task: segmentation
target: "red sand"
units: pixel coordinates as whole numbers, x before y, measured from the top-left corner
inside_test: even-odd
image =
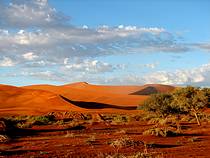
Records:
[[[12,86],[0,85],[0,115],[14,114],[27,115],[32,115],[45,113],[53,111],[69,111],[70,109],[75,110],[79,110],[81,109],[73,105],[69,106],[70,104],[65,101],[56,94],[52,93],[48,91],[40,90],[34,90],[21,88]]]
[[[83,82],[68,84],[63,86],[45,85],[34,85],[22,87],[17,87],[4,85],[0,85],[0,114],[17,114],[32,115],[45,113],[55,111],[96,111],[103,110],[107,111],[118,110],[123,110],[134,109],[146,99],[148,98],[148,95],[132,95],[132,93],[138,92],[138,93],[148,87],[152,88],[159,92],[166,92],[171,91],[175,88],[171,86],[162,85],[158,85],[152,84],[153,85],[135,86],[111,86],[93,85]]]

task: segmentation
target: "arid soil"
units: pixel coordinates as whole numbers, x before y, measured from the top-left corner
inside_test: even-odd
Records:
[[[182,122],[182,133],[176,136],[170,137],[160,137],[143,135],[143,131],[152,127],[154,124],[149,124],[145,121],[138,121],[138,113],[134,114],[125,114],[133,119],[126,121],[107,121],[109,120],[104,121],[100,119],[83,120],[78,118],[61,124],[41,125],[37,125],[30,128],[25,128],[10,132],[11,140],[7,143],[0,143],[0,157],[72,157],[85,158],[100,157],[102,158],[110,156],[117,157],[123,156],[128,157],[137,155],[137,153],[141,153],[145,156],[170,158],[169,157],[179,158],[204,157],[209,157],[210,143],[210,124],[206,122],[200,127],[193,122],[191,123]],[[110,115],[106,113],[102,116]],[[115,145],[112,144],[116,141]]]

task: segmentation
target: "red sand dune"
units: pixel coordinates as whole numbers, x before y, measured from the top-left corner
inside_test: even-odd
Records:
[[[73,105],[69,106],[70,104],[63,100],[59,95],[52,93],[48,91],[40,90],[35,90],[27,89],[11,86],[4,85],[0,85],[0,115],[15,114],[25,115],[29,114],[32,115],[45,113],[53,111],[67,111],[71,109],[74,110],[80,110],[80,108]]]
[[[54,93],[59,94],[68,99],[74,101],[94,102],[107,104],[119,106],[136,106],[141,103],[147,98],[148,98],[148,95],[142,95],[144,94],[138,95],[133,94],[142,90],[143,90],[148,87],[155,87],[157,90],[157,92],[166,92],[171,91],[175,88],[171,86],[161,85],[155,85],[155,84],[140,86],[112,86],[92,85],[85,82],[81,82],[77,83],[69,84],[61,86],[43,85],[37,85],[27,86],[23,88],[33,89],[37,89],[46,90]]]
[[[92,85],[84,82],[75,83],[60,86],[48,85],[34,85],[22,87],[16,87],[12,86],[0,85],[0,114],[10,113],[13,114],[37,114],[55,111],[71,111],[69,110],[78,111],[109,110],[109,111],[114,109],[118,110],[122,110],[135,109],[137,105],[141,104],[145,99],[149,97],[148,93],[149,94],[159,92],[166,92],[171,91],[175,88],[171,86],[161,85],[155,85],[133,86],[112,86]]]

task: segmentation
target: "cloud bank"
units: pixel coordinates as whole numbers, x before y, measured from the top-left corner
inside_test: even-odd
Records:
[[[134,84],[153,83],[176,84],[200,83],[205,84],[210,83],[208,78],[210,69],[209,63],[193,70],[178,70],[172,73],[163,71],[160,71],[141,77],[133,75],[115,76],[110,77],[110,73],[121,70],[121,66],[117,64],[109,63],[98,60],[97,58],[105,56],[120,55],[135,53],[156,53],[160,52],[169,53],[183,53],[193,49],[201,49],[206,51],[210,51],[210,46],[208,43],[192,44],[187,44],[182,42],[172,33],[163,28],[159,28],[155,27],[149,28],[134,26],[127,26],[121,25],[114,27],[104,25],[96,28],[90,28],[86,25],[81,27],[72,25],[69,17],[58,11],[49,4],[47,0],[2,0],[0,3],[0,68],[15,67],[21,67],[20,71],[13,75],[15,76],[19,75],[47,80],[55,80],[63,82],[71,82],[82,80],[100,83],[113,83]],[[152,64],[145,64],[144,67],[154,69],[158,64],[154,63]],[[66,78],[72,78],[67,81]]]

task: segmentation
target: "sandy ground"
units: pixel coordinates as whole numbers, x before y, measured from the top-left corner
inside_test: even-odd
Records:
[[[134,156],[138,152],[151,154],[154,158],[155,155],[166,158],[190,158],[194,157],[205,158],[209,158],[210,142],[210,124],[203,124],[200,128],[194,123],[183,123],[184,128],[181,135],[170,137],[166,137],[146,136],[141,133],[147,129],[154,126],[143,121],[133,121],[125,123],[109,123],[99,121],[101,122],[82,122],[83,128],[68,128],[68,123],[63,125],[54,125],[34,126],[33,128],[27,129],[13,133],[13,139],[8,143],[0,144],[0,157],[9,157],[13,158],[20,157],[57,157],[88,158],[106,158],[108,155],[113,156],[117,154],[127,156]],[[110,145],[113,141],[124,139],[134,140],[134,144],[130,145],[129,144],[121,147],[115,147]]]

